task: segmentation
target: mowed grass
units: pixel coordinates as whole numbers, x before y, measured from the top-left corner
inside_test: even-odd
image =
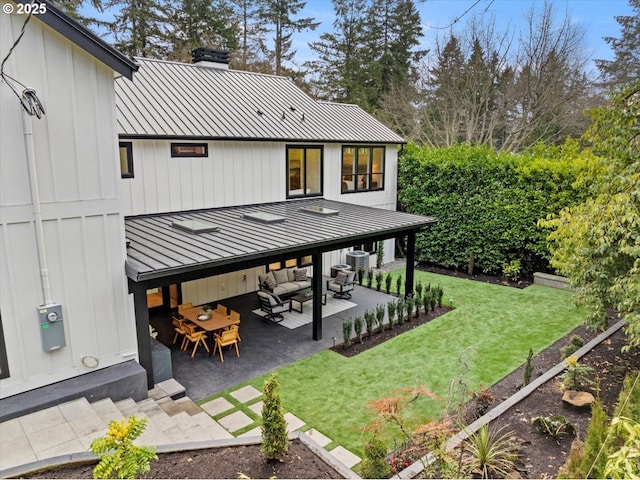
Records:
[[[419,420],[437,418],[443,413],[451,379],[460,379],[463,368],[458,358],[463,354],[469,364],[463,380],[473,390],[494,383],[524,363],[530,348],[538,353],[584,321],[585,311],[572,305],[570,292],[539,286],[531,286],[523,290],[451,277],[416,271],[416,281],[435,286],[439,284],[444,288],[444,304],[452,300],[454,310],[426,324],[352,358],[347,358],[327,350],[279,369],[280,394],[285,411],[291,412],[339,444],[363,457],[362,429],[370,424],[374,416],[367,403],[397,393],[397,390],[422,386],[442,397],[442,402],[423,397],[411,406]],[[261,376],[248,383],[261,390],[266,376]]]

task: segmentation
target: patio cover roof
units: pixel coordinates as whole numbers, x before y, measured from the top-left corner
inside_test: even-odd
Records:
[[[272,203],[128,217],[124,220],[127,242],[126,272],[131,281],[161,285],[169,277],[185,279],[202,277],[206,270],[213,274],[242,269],[264,264],[278,257],[287,258],[349,247],[364,241],[374,241],[416,231],[436,221],[434,218],[328,200],[319,198]],[[172,226],[174,221],[195,220],[216,225],[219,230],[202,233],[191,233]],[[244,218],[244,214],[262,212],[281,217],[280,221],[265,223]],[[333,216],[306,212],[300,208],[314,206],[337,211]]]

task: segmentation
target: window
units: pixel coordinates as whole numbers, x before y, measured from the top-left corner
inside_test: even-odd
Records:
[[[119,152],[121,175],[122,178],[133,178],[134,176],[133,164],[132,147],[132,142],[119,142]]]
[[[2,321],[2,317],[0,313],[0,378],[8,378],[10,375],[8,365],[7,353],[6,348],[3,331]]]
[[[342,183],[341,190],[343,193],[352,192],[384,190],[384,161],[385,147],[343,146],[342,153]]]
[[[204,143],[171,143],[171,157],[208,157],[208,144]]]
[[[267,265],[267,271],[271,271],[278,270],[283,268],[287,268],[308,266],[312,265],[312,256],[310,255],[301,257],[288,259],[283,262],[277,262],[271,263]]]
[[[287,146],[287,197],[312,196],[322,195],[323,159],[322,161],[323,151],[321,147]]]

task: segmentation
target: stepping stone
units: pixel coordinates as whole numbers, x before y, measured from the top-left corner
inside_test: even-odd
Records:
[[[247,407],[257,415],[261,417],[262,413],[262,410],[264,403],[261,399],[261,401],[255,403]]]
[[[314,428],[311,429],[305,432],[309,437],[322,447],[324,447],[329,444],[332,440],[321,433]]]
[[[225,411],[232,409],[235,406],[223,397],[220,397],[200,405],[201,408],[211,416],[215,416]]]
[[[39,431],[47,428],[66,423],[66,420],[58,407],[51,407],[44,410],[39,411],[20,417],[19,422],[27,435],[33,432]]]
[[[219,423],[230,432],[234,432],[251,424],[255,421],[252,419],[242,411],[237,411],[218,420],[218,424]]]
[[[262,435],[261,427],[256,427],[240,435],[239,437],[261,437]]]
[[[594,397],[591,393],[587,392],[568,390],[566,390],[563,395],[562,400],[563,402],[579,408],[589,406],[595,401]]]
[[[237,400],[242,403],[246,403],[261,396],[263,394],[251,385],[246,386],[241,388],[230,393],[231,396]]]
[[[291,413],[285,413],[284,417],[287,423],[287,431],[290,432],[300,429],[301,427],[305,425],[305,422],[300,419]]]
[[[359,457],[348,450],[341,446],[338,446],[329,452],[337,459],[350,469],[361,461],[360,457]]]

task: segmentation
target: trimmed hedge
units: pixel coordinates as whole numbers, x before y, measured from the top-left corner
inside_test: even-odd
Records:
[[[586,188],[576,189],[573,185],[591,157],[580,151],[576,143],[567,143],[561,147],[537,146],[529,152],[516,154],[497,152],[486,146],[459,145],[446,148],[429,148],[408,144],[400,155],[399,164],[398,193],[400,208],[406,212],[434,216],[439,222],[417,236],[416,243],[416,259],[449,268],[502,275],[504,266],[513,261],[519,261],[522,274],[530,274],[535,271],[550,271],[546,238],[547,232],[537,226],[538,220],[582,201],[586,194]]]

